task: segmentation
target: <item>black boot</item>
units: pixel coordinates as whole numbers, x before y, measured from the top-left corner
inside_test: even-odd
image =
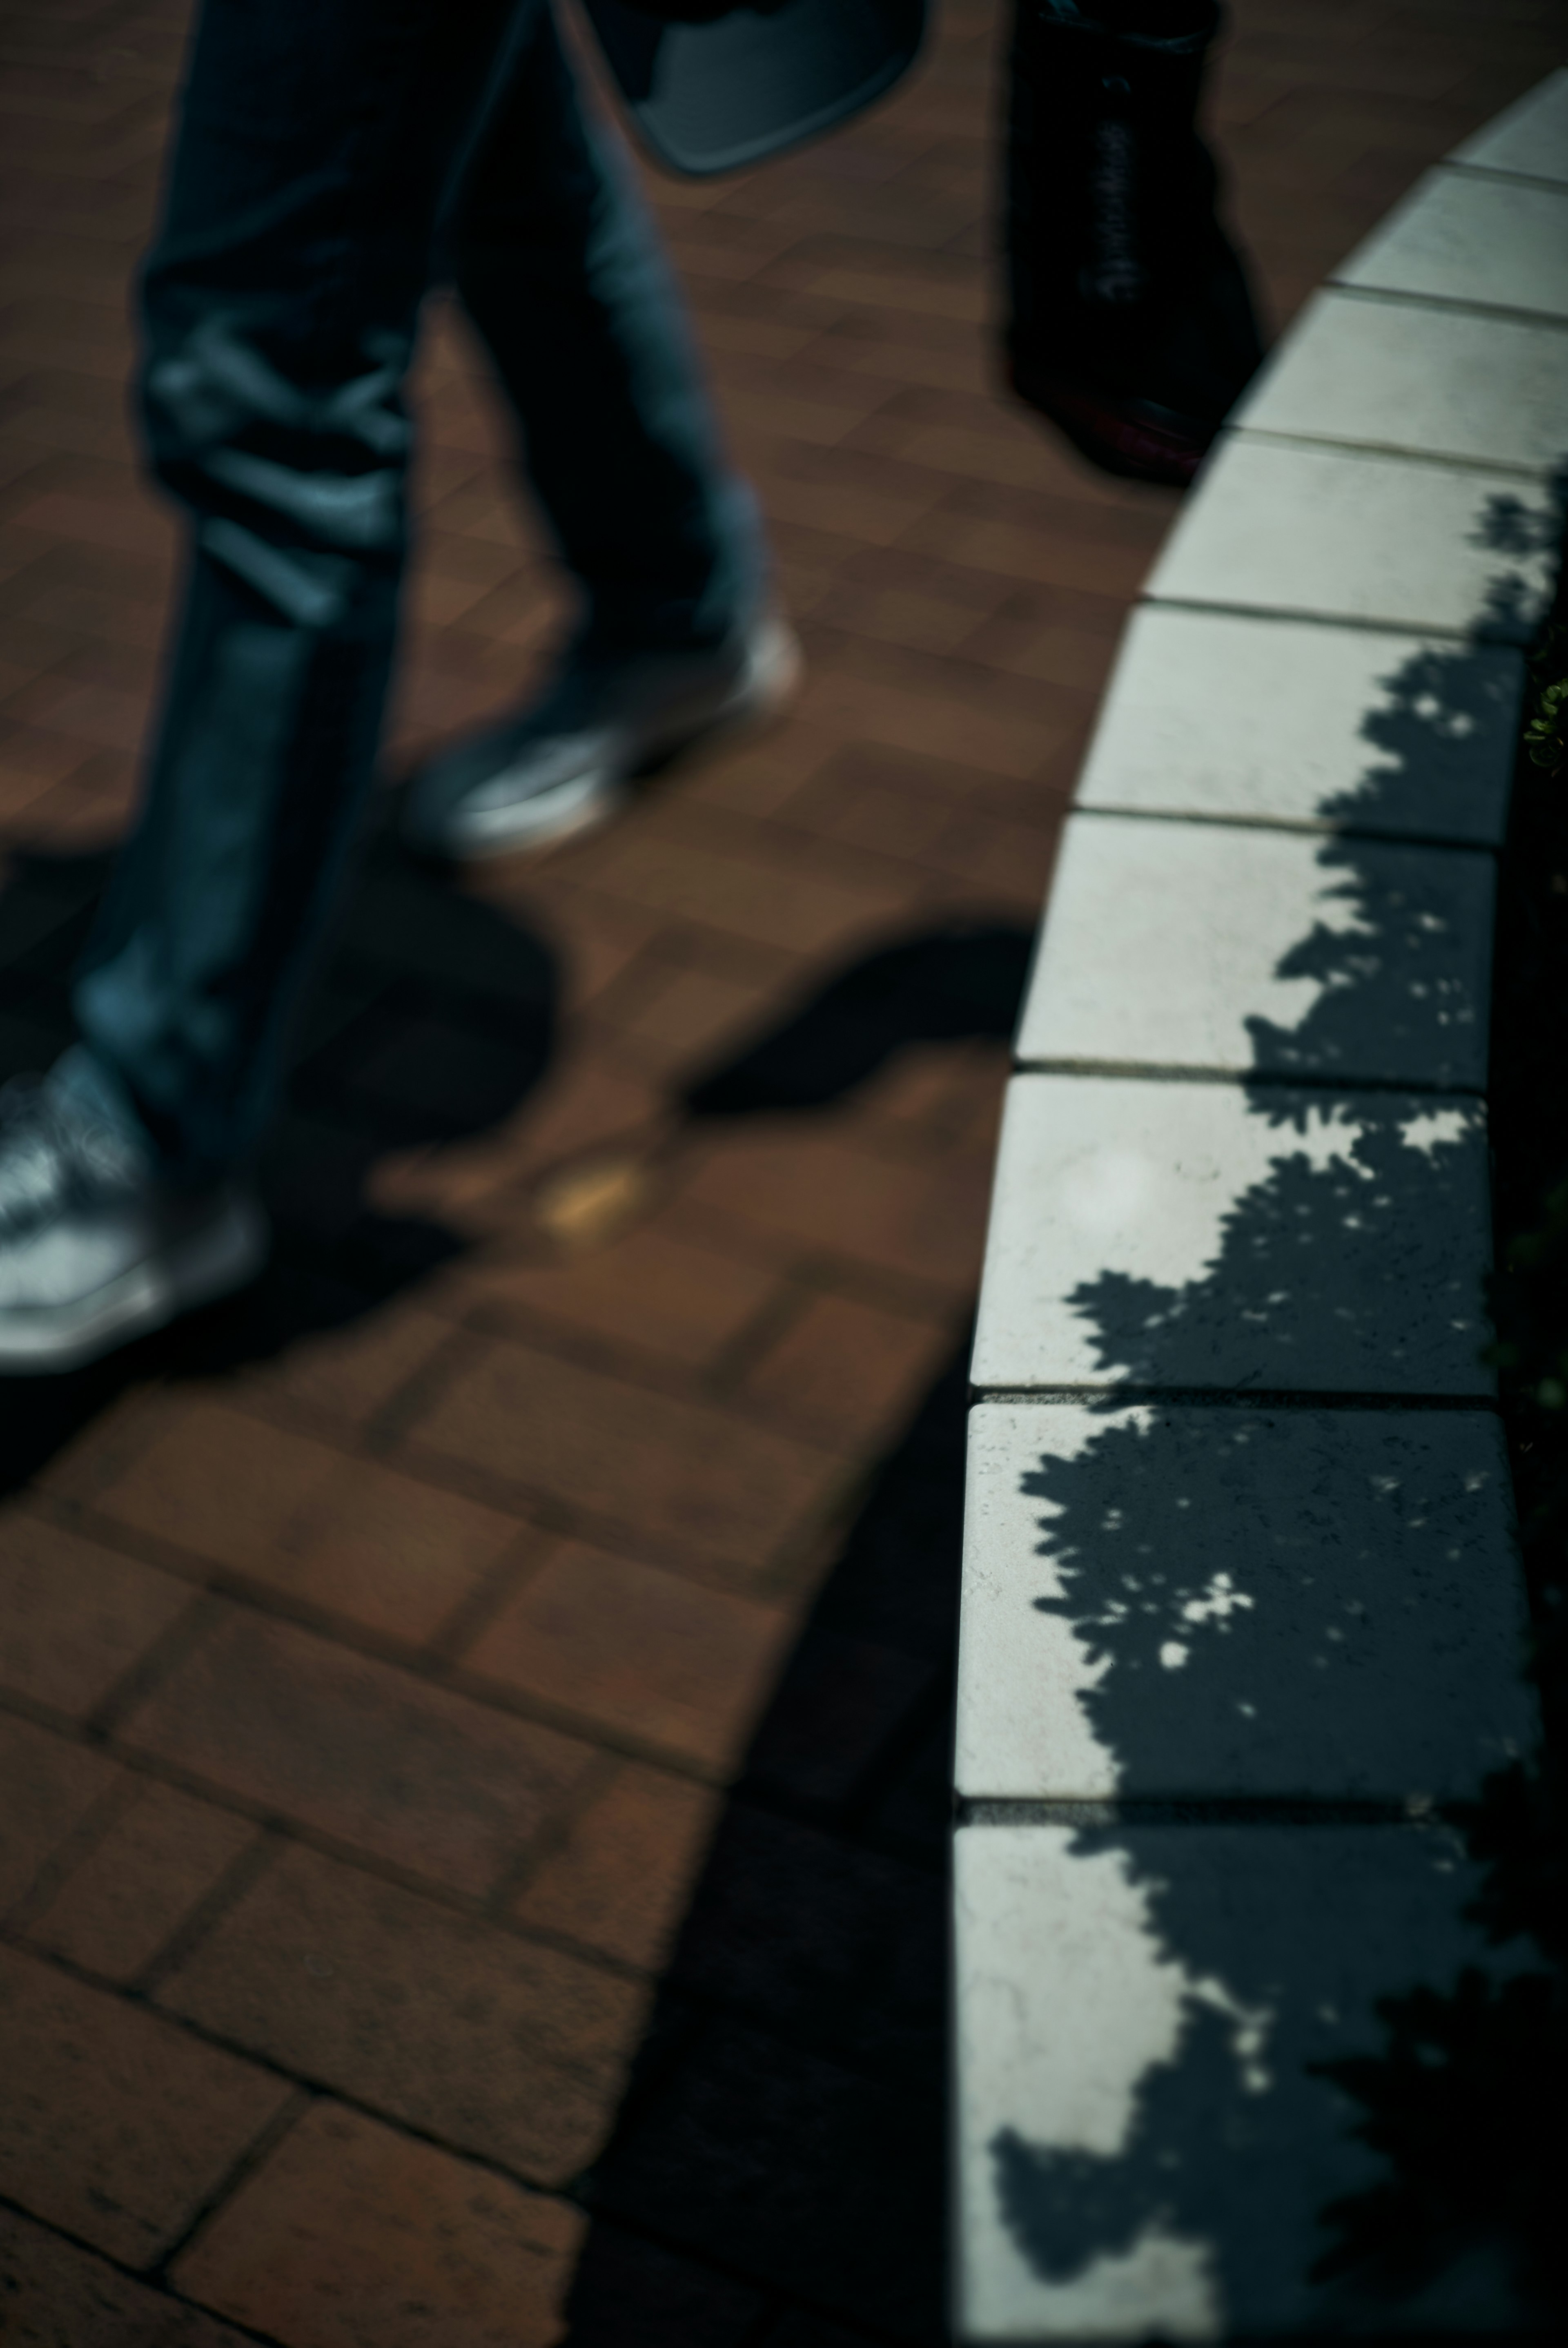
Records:
[[[1103,470],[1185,486],[1264,354],[1243,263],[1215,218],[1216,169],[1194,126],[1204,66],[1221,15],[1210,0],[1018,0],[1011,62],[1006,246],[1010,311],[1007,345],[1013,387]]]

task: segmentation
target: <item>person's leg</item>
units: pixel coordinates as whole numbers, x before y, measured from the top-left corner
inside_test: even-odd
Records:
[[[118,867],[75,992],[82,1040],[45,1079],[0,1092],[0,1372],[67,1370],[242,1283],[265,1257],[265,1224],[236,1169],[255,1143],[277,1090],[287,1025],[343,867],[375,747],[390,663],[404,538],[403,487],[410,434],[400,395],[441,201],[476,124],[510,23],[524,33],[532,0],[208,0],[193,54],[162,232],[146,272],[144,414],[152,467],[193,521],[183,611],[138,826]]]
[[[287,1023],[341,874],[376,747],[394,641],[410,430],[401,394],[440,206],[519,0],[209,0],[194,43],[161,232],[145,271],[143,411],[151,466],[193,522],[184,604],[139,824],[119,863],[76,990],[83,1045],[68,1074],[83,1097],[113,1106],[167,1176],[192,1183],[235,1164],[253,1147],[275,1092]]]
[[[548,5],[542,6],[518,50],[462,183],[444,242],[459,297],[483,340],[518,419],[530,480],[583,597],[585,616],[594,635],[644,650],[714,645],[748,616],[762,595],[764,558],[753,496],[730,466],[678,287],[620,139],[589,110]]]
[[[615,810],[637,773],[679,748],[774,712],[788,697],[798,666],[794,639],[768,605],[766,561],[753,494],[730,466],[673,277],[620,141],[589,113],[548,7],[517,52],[458,197],[445,244],[458,293],[488,349],[517,417],[529,477],[582,599],[581,626],[553,675],[531,703],[437,757],[417,779],[404,817],[407,838],[424,850],[468,858],[540,847]]]
[[[1263,355],[1244,267],[1215,217],[1217,170],[1195,125],[1207,57],[1221,18],[1213,0],[1018,0],[1009,68],[1005,239],[1009,313],[1006,346],[1013,387],[1105,469],[1179,484],[1188,479]]]

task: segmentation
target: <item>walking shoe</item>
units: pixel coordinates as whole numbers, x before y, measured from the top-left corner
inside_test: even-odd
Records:
[[[186,1190],[156,1179],[137,1147],[92,1116],[57,1082],[18,1078],[0,1090],[0,1375],[69,1371],[244,1284],[260,1271],[268,1245],[261,1209],[243,1187],[230,1181]]]
[[[402,824],[405,841],[419,851],[456,860],[478,859],[543,848],[605,819],[622,803],[635,777],[684,749],[775,715],[787,703],[800,674],[799,648],[787,623],[772,613],[712,651],[627,653],[580,646],[569,654],[541,698],[519,716],[446,752],[415,779]]]

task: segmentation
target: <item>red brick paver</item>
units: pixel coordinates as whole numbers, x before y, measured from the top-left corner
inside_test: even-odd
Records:
[[[738,1761],[794,1626],[789,1611],[698,1585],[689,1577],[569,1542],[557,1550],[496,1613],[461,1659],[465,1675],[559,1711],[624,1744],[642,1741],[702,1770],[727,1773]]]
[[[526,2192],[501,2177],[324,2101],[306,2116],[178,2262],[176,2280],[192,2297],[270,2335],[311,2348],[354,2348],[372,2339],[383,2348],[543,2348],[557,2336],[563,2282],[583,2229],[582,2215],[568,2202]]]
[[[560,2188],[577,2178],[601,2141],[648,2004],[646,1986],[623,1972],[588,1962],[294,1845],[286,1848],[170,1972],[158,1993],[159,2004],[253,2055],[346,2096],[463,2152],[498,2163],[534,2184]]]
[[[16,1949],[0,1951],[0,2011],[4,2013],[5,2098],[0,2127],[0,2193],[136,2269],[155,2263],[287,2106],[293,2092],[285,2079],[204,2044],[142,2008],[71,1977],[66,1971]]]
[[[31,1939],[78,1969],[128,1984],[138,1982],[203,1900],[219,1890],[230,1871],[258,1842],[257,1828],[232,1811],[193,1797],[150,1777],[126,1773],[123,1805],[54,1893],[40,1901],[28,1927]]]
[[[655,189],[739,455],[761,489],[810,672],[786,726],[662,781],[620,826],[549,859],[446,884],[375,849],[315,1005],[269,1178],[280,1255],[256,1294],[92,1375],[0,1396],[0,1938],[8,2051],[0,2054],[0,2322],[50,2348],[478,2348],[572,2338],[584,2348],[823,2348],[938,2337],[935,2251],[949,1569],[914,1570],[921,1540],[950,1544],[953,1457],[918,1444],[865,1510],[868,1476],[959,1341],[977,1269],[1002,1070],[1001,1015],[966,1037],[910,1009],[856,1060],[853,1022],[818,1033],[835,983],[901,939],[956,970],[977,924],[1021,951],[1117,630],[1173,510],[1166,494],[1101,481],[999,397],[987,341],[999,0],[945,0],[928,61],[889,107],[819,149],[740,180]],[[64,1034],[64,973],[133,797],[176,545],[172,521],[138,485],[125,420],[128,281],[151,215],[184,0],[14,0],[0,26],[0,1075],[47,1057]],[[1561,0],[1241,0],[1214,102],[1241,218],[1276,324],[1431,160],[1563,58]],[[561,606],[472,345],[436,303],[418,372],[420,541],[387,773],[522,688]],[[849,1056],[816,1096],[758,1042],[777,1029]]]
[[[122,1553],[82,1539],[62,1527],[13,1508],[0,1510],[0,1601],[5,1631],[0,1644],[0,1687],[12,1697],[73,1719],[85,1720],[191,1604],[191,1592],[180,1581]]]
[[[482,1899],[548,1825],[594,1764],[592,1747],[533,1721],[518,1718],[286,1622],[256,1621],[246,1608],[213,1608],[196,1641],[126,1720],[120,1735],[126,1750],[167,1766],[266,1817],[276,1817],[413,1875]]]

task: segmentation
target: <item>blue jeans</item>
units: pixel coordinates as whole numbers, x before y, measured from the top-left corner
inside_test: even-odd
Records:
[[[380,736],[405,557],[411,427],[402,396],[422,298],[432,281],[454,282],[517,413],[531,479],[596,637],[638,646],[701,647],[724,638],[758,596],[762,555],[750,495],[726,467],[674,285],[623,156],[587,118],[547,0],[207,0],[192,54],[161,232],[145,267],[142,412],[151,466],[193,521],[183,605],[142,813],[119,862],[76,988],[81,1037],[67,1078],[134,1129],[171,1178],[206,1179],[249,1154],[274,1106],[292,1013],[348,862]]]

